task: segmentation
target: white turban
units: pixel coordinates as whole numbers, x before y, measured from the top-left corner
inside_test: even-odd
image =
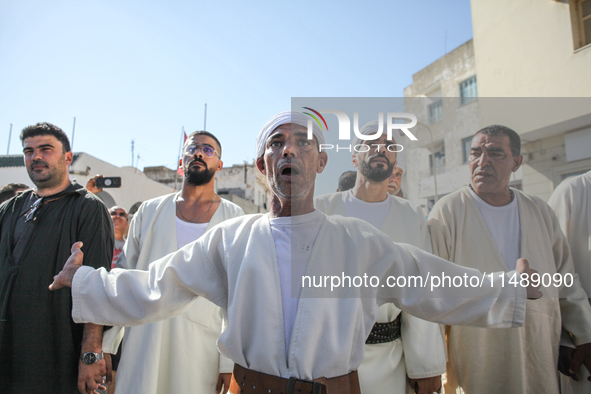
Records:
[[[318,144],[324,144],[325,140],[322,132],[315,120],[308,116],[296,111],[286,111],[278,114],[271,118],[260,131],[257,140],[257,158],[263,156],[265,149],[266,140],[270,137],[274,130],[280,126],[286,124],[296,124],[307,128],[308,120],[312,120],[313,135],[316,137]]]

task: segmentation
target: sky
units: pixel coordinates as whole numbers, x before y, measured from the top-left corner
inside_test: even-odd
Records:
[[[74,116],[76,120],[73,150],[85,152],[118,166],[132,165],[131,140],[135,146],[134,161],[138,168],[163,165],[176,168],[182,128],[188,133],[204,129],[204,107],[207,103],[207,129],[222,141],[224,167],[254,160],[256,135],[268,119],[278,112],[290,109],[292,97],[402,97],[404,88],[412,83],[412,75],[448,52],[472,38],[470,0],[360,1],[255,1],[57,0],[47,1],[5,0],[0,3],[0,153],[21,154],[22,148],[18,135],[25,126],[44,121],[60,126],[71,138]],[[12,123],[11,141],[8,147],[9,131]]]

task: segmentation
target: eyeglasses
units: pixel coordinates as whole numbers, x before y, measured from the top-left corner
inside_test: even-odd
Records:
[[[27,222],[33,219],[34,215],[38,208],[42,205],[43,197],[41,197],[32,204],[30,208],[25,214],[25,222]]]
[[[124,212],[110,211],[110,215],[113,216],[119,216],[123,218],[128,218],[128,215]]]
[[[219,153],[210,145],[206,144],[192,144],[187,146],[186,145],[183,151],[184,155],[189,156],[193,156],[199,151],[200,151],[205,155],[209,157],[212,157],[214,153],[218,155],[218,157],[220,157]]]

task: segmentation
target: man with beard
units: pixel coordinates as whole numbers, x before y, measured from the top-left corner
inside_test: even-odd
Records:
[[[387,303],[380,306],[376,322],[366,342],[364,359],[359,368],[359,377],[362,394],[391,392],[402,393],[407,391],[407,374],[410,379],[410,384],[417,392],[430,394],[441,389],[441,375],[446,369],[446,359],[443,339],[438,325],[417,318],[402,311],[392,303]],[[387,235],[392,241],[410,244],[431,253],[431,243],[426,221],[421,209],[404,200],[388,195],[389,180],[397,163],[397,153],[402,147],[384,133],[377,140],[366,141],[356,138],[353,146],[362,146],[352,157],[353,166],[358,169],[355,186],[349,191],[318,196],[315,200],[315,208],[328,215],[338,215],[357,218],[366,221]],[[375,135],[379,130],[378,120],[366,124],[359,132],[365,135]]]
[[[327,162],[327,154],[318,150],[324,139],[319,126],[311,125],[315,137],[308,139],[306,128],[308,117],[298,112],[283,112],[273,117],[262,129],[257,140],[257,165],[273,193],[270,212],[231,219],[215,227],[198,240],[150,265],[148,272],[115,269],[110,273],[81,266],[83,258],[79,242],[72,246],[72,254],[50,288],[56,290],[66,286],[71,287],[74,300],[73,315],[77,321],[90,320],[104,324],[139,324],[169,318],[186,310],[187,305],[200,295],[222,308],[228,324],[218,341],[219,349],[236,363],[230,390],[234,394],[269,393],[359,394],[359,386],[356,370],[363,358],[364,343],[376,319],[378,305],[391,301],[405,311],[440,322],[502,327],[520,326],[526,297],[539,297],[536,287],[501,286],[500,276],[507,282],[509,277],[501,273],[483,278],[483,287],[478,289],[439,287],[432,292],[425,287],[342,287],[340,297],[326,289],[303,286],[299,279],[305,274],[315,276],[325,273],[375,276],[379,278],[415,276],[426,279],[428,275],[481,276],[479,272],[459,267],[409,245],[397,244],[367,223],[358,219],[324,215],[313,207],[314,182],[317,173],[322,172]],[[532,273],[524,259],[517,264],[520,272]]]
[[[448,354],[449,359],[445,392],[453,392],[460,386],[466,394],[527,393],[560,393],[557,368],[562,327],[571,334],[577,347],[573,360],[572,370],[576,372],[584,360],[587,370],[591,369],[591,309],[585,293],[575,273],[569,247],[556,215],[543,200],[509,187],[511,175],[522,163],[520,135],[506,126],[492,125],[479,130],[471,141],[469,163],[471,178],[470,185],[440,199],[432,209],[428,221],[434,252],[449,261],[485,272],[514,269],[516,258],[527,258],[543,277],[555,278],[551,284],[543,287],[544,298],[535,302],[528,301],[524,326],[510,330],[493,330],[451,325],[447,330]]]
[[[222,313],[219,307],[201,297],[194,301],[186,312],[170,319],[125,329],[125,337],[117,377],[116,393],[172,393],[179,394],[220,392],[223,385],[224,393],[228,390],[233,363],[217,351],[216,342],[222,330]],[[213,134],[205,131],[196,131],[188,137],[183,148],[183,156],[179,163],[185,173],[181,191],[144,202],[132,219],[127,240],[116,267],[130,269],[148,270],[150,263],[177,250],[201,237],[204,233],[217,224],[234,217],[245,215],[240,207],[217,196],[214,190],[215,174],[223,168],[221,144]],[[116,351],[117,341],[105,341],[103,351],[112,353]]]
[[[0,375],[2,379],[2,392],[21,394],[42,391],[48,393],[93,393],[106,372],[106,362],[101,352],[102,326],[75,324],[71,317],[71,298],[69,294],[44,291],[40,285],[58,273],[63,268],[63,258],[69,254],[70,242],[84,239],[84,251],[89,254],[85,264],[94,267],[110,267],[113,249],[113,227],[106,208],[102,202],[75,182],[70,182],[68,169],[73,160],[68,138],[60,128],[48,123],[40,123],[23,129],[20,136],[23,147],[25,165],[29,176],[37,188],[21,193],[0,207]]]

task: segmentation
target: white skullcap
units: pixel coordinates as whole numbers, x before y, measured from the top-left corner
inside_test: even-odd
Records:
[[[257,158],[263,156],[265,149],[266,140],[270,137],[274,130],[280,126],[286,124],[296,124],[307,128],[308,120],[312,120],[313,135],[316,137],[318,144],[324,144],[325,140],[322,132],[319,126],[314,119],[302,113],[294,111],[286,111],[278,114],[271,118],[260,131],[257,140]]]

